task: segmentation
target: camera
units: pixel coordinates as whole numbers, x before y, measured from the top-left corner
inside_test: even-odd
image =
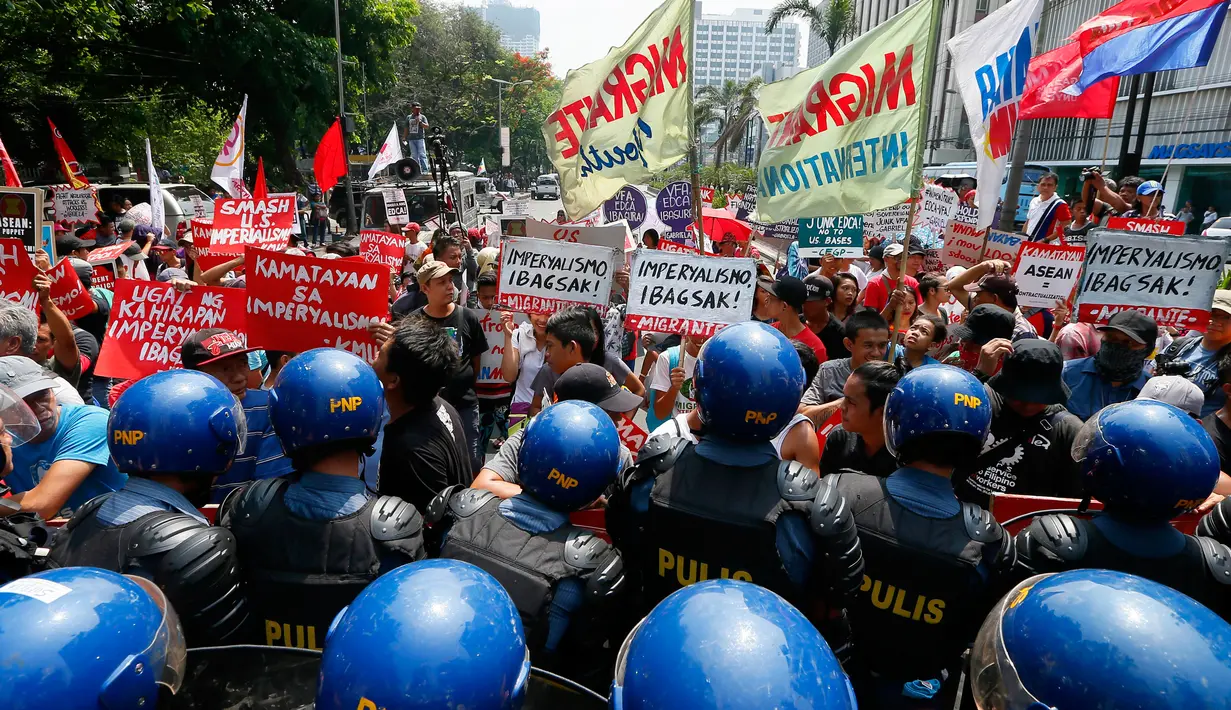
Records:
[[[1101,169],[1097,167],[1090,167],[1082,170],[1081,175],[1081,179],[1083,182],[1092,180],[1096,174],[1101,174]]]

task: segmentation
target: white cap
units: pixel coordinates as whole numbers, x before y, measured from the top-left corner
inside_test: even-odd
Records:
[[[951,280],[955,278],[959,275],[965,272],[966,268],[961,266],[953,266],[947,270],[945,275],[947,280]]]
[[[904,249],[903,245],[899,243],[894,243],[886,246],[883,252],[883,257],[895,257],[899,256],[903,253]]]
[[[1142,399],[1155,400],[1170,404],[1196,417],[1200,417],[1205,398],[1199,387],[1183,377],[1171,375],[1150,378],[1135,399]]]

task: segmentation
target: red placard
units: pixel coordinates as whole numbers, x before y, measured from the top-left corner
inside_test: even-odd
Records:
[[[103,264],[96,264],[92,265],[92,287],[110,290],[114,290],[116,284],[115,269],[114,261]]]
[[[1081,501],[1073,499],[1007,494],[992,494],[989,510],[997,521],[1001,523],[1026,514],[1046,510],[1077,509]],[[1190,511],[1181,514],[1170,521],[1171,525],[1185,534],[1194,534],[1197,524],[1202,516]],[[1027,517],[1005,526],[1008,532],[1015,535],[1031,523],[1035,517]],[[1103,504],[1096,500],[1091,500],[1088,511],[1093,512],[1103,510]],[[1077,517],[1091,517],[1073,513]]]
[[[250,346],[298,352],[321,347],[333,347],[347,350],[371,362],[376,359],[379,347],[366,332],[368,323],[388,321],[389,271],[382,266],[349,260],[324,260],[249,248],[247,252],[247,321]]]
[[[87,261],[92,264],[99,264],[112,262],[124,253],[134,242],[130,240],[103,247],[96,248],[88,253]]]
[[[1176,220],[1154,220],[1146,218],[1112,217],[1107,220],[1106,228],[1146,233],[1158,234],[1184,235],[1186,224]]]
[[[405,254],[405,238],[401,235],[391,233],[378,230],[362,230],[360,234],[360,255],[365,262],[383,265],[391,271],[400,272]]]
[[[707,206],[712,206],[715,193],[714,188],[701,186],[700,189],[700,195],[702,203]]]
[[[696,248],[674,242],[667,239],[659,239],[657,250],[677,253],[694,254],[701,254],[701,252]]]
[[[62,259],[46,274],[51,281],[50,296],[52,301],[64,314],[70,320],[74,320],[87,315],[97,310],[97,305],[71,265],[68,259]]]
[[[33,285],[33,279],[39,272],[33,263],[22,240],[18,238],[2,238],[0,242],[0,300],[7,300],[21,305],[35,311],[39,311],[38,294]]]
[[[234,256],[242,254],[247,246],[268,250],[282,250],[288,246],[295,215],[295,195],[279,194],[261,198],[225,199],[216,201],[212,229],[211,252],[216,255],[227,254]]]
[[[621,443],[633,453],[636,454],[649,438],[649,433],[635,423],[635,421],[624,414],[617,426],[617,431],[619,435]]]
[[[240,290],[210,287],[196,287],[183,294],[170,285],[142,280],[120,279],[116,284],[110,319],[95,372],[98,376],[125,379],[133,379],[180,366],[180,346],[186,337],[204,328],[221,328],[233,331],[242,336],[245,331],[244,291]]]

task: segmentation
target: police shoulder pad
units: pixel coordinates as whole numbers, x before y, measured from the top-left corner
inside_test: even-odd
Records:
[[[778,467],[777,478],[778,490],[783,499],[789,501],[799,501],[812,500],[815,496],[821,479],[816,472],[797,461],[782,461]]]
[[[64,527],[67,530],[73,530],[78,524],[87,519],[96,512],[113,492],[109,492],[95,497],[89,500],[77,509],[73,514]]]
[[[145,517],[139,525],[135,527],[126,541],[125,554],[131,557],[142,557],[166,552],[179,546],[200,531],[210,531],[210,527],[194,517],[178,512],[167,512],[161,514]],[[217,532],[227,532],[222,529]]]
[[[370,510],[370,527],[373,538],[379,541],[391,541],[415,536],[421,532],[423,525],[422,517],[414,505],[395,496],[380,496]]]
[[[597,568],[608,551],[611,550],[611,546],[595,534],[587,530],[578,529],[571,532],[566,540],[564,550],[564,562],[570,567],[580,570],[592,570]]]
[[[1088,546],[1088,538],[1083,522],[1071,516],[1062,514],[1040,516],[1028,527],[1024,534],[1031,535],[1036,543],[1061,560],[1068,562],[1080,562],[1085,556]]]
[[[464,518],[468,517],[476,512],[496,496],[490,491],[482,489],[466,488],[450,498],[448,504],[451,514],[458,518]]]
[[[831,476],[819,481],[815,488],[815,496],[812,502],[809,517],[810,526],[817,535],[827,535],[836,534],[845,526],[846,522],[851,516],[850,509],[845,498],[839,490],[836,476]]]
[[[226,512],[221,522],[224,527],[252,524],[259,519],[278,495],[282,492],[289,482],[283,478],[270,478],[258,480],[228,495],[221,509]]]
[[[967,533],[972,540],[984,543],[994,542],[1003,539],[1004,531],[1002,527],[987,510],[976,504],[967,502],[961,504],[963,521]]]
[[[1207,567],[1215,580],[1224,585],[1231,586],[1231,548],[1213,539],[1199,536],[1198,541]]]
[[[447,487],[439,493],[429,502],[424,516],[429,524],[433,525],[443,519],[444,516],[448,509],[450,499],[456,494],[466,489],[458,483]]]
[[[638,453],[636,467],[643,475],[647,473],[652,477],[670,470],[676,460],[690,443],[686,438],[672,434],[663,434],[649,439]]]

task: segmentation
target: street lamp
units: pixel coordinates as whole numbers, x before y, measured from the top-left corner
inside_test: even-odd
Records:
[[[488,76],[484,79],[497,83],[498,87],[498,116],[497,129],[498,143],[500,136],[500,130],[502,127],[502,92],[506,86],[511,88],[516,86],[533,84],[532,80],[525,80],[516,82],[512,82]],[[503,158],[503,150],[504,146],[500,146]]]

